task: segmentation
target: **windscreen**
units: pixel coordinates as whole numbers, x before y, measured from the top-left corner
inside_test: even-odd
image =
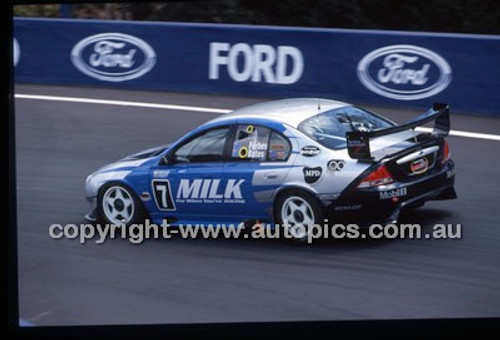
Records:
[[[298,127],[299,130],[319,143],[324,146],[331,149],[338,149],[346,147],[346,132],[355,131],[373,131],[390,127],[395,125],[393,123],[371,112],[352,106],[348,106],[320,113],[303,121]]]

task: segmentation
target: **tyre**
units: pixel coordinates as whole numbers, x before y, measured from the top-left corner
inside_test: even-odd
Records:
[[[140,201],[131,189],[122,184],[117,183],[113,183],[104,186],[99,192],[97,206],[98,219],[104,223],[130,226],[132,224],[141,222],[145,219],[144,209]]]
[[[285,228],[285,222],[288,226],[288,233],[284,229],[285,234],[290,236],[294,239],[300,241],[306,241],[308,238],[308,234],[311,225],[316,224],[322,225],[323,219],[322,204],[312,195],[304,191],[297,190],[293,190],[280,195],[277,199],[275,207],[275,221],[283,228]]]

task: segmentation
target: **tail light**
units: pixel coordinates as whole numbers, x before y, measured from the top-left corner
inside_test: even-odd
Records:
[[[364,188],[375,187],[388,184],[394,182],[393,178],[387,169],[385,165],[381,165],[364,178],[358,186],[358,188]]]
[[[449,146],[447,142],[445,140],[443,147],[443,155],[441,163],[443,164],[444,163],[450,159],[450,155]]]

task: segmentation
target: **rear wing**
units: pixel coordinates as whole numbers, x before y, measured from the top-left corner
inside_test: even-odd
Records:
[[[434,125],[431,134],[437,137],[446,137],[448,134],[450,129],[449,108],[448,104],[440,103],[434,103],[431,109],[404,124],[398,125],[384,129],[372,131],[352,131],[346,133],[347,147],[349,156],[354,159],[369,160],[373,159],[370,148],[370,141],[375,138],[383,136],[391,135],[408,130],[413,130],[418,127],[434,120]]]

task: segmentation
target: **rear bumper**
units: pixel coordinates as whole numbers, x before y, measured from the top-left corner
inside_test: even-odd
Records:
[[[398,220],[400,212],[407,207],[418,206],[430,200],[452,199],[456,198],[454,187],[455,176],[454,169],[454,163],[450,160],[438,171],[433,173],[431,176],[410,182],[400,182],[378,188],[356,189],[343,193],[332,203],[326,207],[326,213],[330,220],[336,223],[360,223],[364,222],[377,223],[394,223]]]

